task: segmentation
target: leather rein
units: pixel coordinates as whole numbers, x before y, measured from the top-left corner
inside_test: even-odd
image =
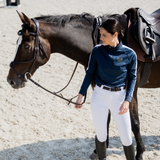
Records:
[[[31,78],[32,74],[31,73],[30,74],[31,70],[35,64],[36,59],[37,57],[37,53],[41,50],[47,59],[48,60],[49,60],[48,56],[45,51],[41,42],[39,38],[39,23],[36,19],[32,19],[33,23],[34,22],[36,26],[36,33],[33,32],[29,32],[30,35],[35,37],[35,41],[34,54],[32,58],[30,60],[18,62],[13,61],[10,63],[10,67],[14,72],[17,76],[18,78],[25,82],[29,81],[28,80],[28,79],[33,83],[36,85],[49,93],[54,95],[68,102],[68,106],[71,103],[76,105],[80,105],[84,104],[86,99],[86,95],[85,95],[82,103],[80,104],[77,103],[72,101],[72,99],[76,98],[78,95],[73,97],[73,98],[70,99],[64,98],[62,94],[60,95],[56,93],[59,93],[65,89],[69,84],[71,81],[73,77],[75,72],[78,65],[78,62],[77,62],[73,72],[69,81],[65,87],[59,91],[58,92],[54,92],[50,91],[39,84],[32,79]],[[13,68],[13,64],[25,64],[27,63],[32,63],[29,69],[26,73],[23,74],[25,75],[21,75]],[[18,35],[20,36],[24,35],[23,34],[21,29],[19,32],[18,30]]]

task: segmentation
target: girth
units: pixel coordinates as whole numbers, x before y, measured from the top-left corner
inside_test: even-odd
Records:
[[[100,43],[100,36],[99,29],[102,23],[102,19],[99,15],[99,17],[97,17],[94,19],[93,30],[92,35],[93,43],[93,47],[98,44]]]

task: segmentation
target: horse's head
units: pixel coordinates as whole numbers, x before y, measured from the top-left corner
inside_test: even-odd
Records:
[[[11,63],[10,64],[10,69],[7,78],[8,83],[14,88],[16,89],[24,87],[27,81],[34,73],[38,68],[40,66],[44,65],[49,59],[51,51],[49,42],[41,36],[41,33],[39,32],[40,26],[39,22],[37,20],[28,18],[25,14],[21,13],[23,14],[18,13],[20,18],[22,22],[23,23],[22,28],[23,29],[18,32],[19,37],[17,41],[17,46],[16,50],[15,57]]]

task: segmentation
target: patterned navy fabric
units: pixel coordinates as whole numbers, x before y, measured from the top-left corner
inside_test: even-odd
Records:
[[[80,94],[85,95],[86,92],[93,79],[95,74],[96,74],[96,78],[95,80],[96,84],[101,85],[105,85],[109,87],[121,87],[126,85],[126,79],[128,79],[127,90],[125,100],[131,102],[136,81],[137,63],[137,58],[136,54],[133,50],[122,44],[121,40],[119,44],[117,47],[105,46],[100,44],[100,45],[95,46],[91,53],[89,62],[85,77],[82,84],[81,88],[79,92]]]

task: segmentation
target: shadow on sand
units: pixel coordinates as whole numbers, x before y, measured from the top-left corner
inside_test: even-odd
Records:
[[[63,139],[48,141],[40,141],[36,143],[34,143],[23,145],[16,147],[0,151],[0,160],[89,160],[89,156],[92,152],[94,148],[94,139],[92,138],[78,138],[74,139]],[[118,155],[124,155],[122,148],[122,145],[119,137],[110,137],[109,147],[107,150],[107,155],[117,154]],[[142,136],[146,149],[146,151],[160,150],[160,136]],[[134,144],[136,144],[135,142],[134,140]]]

